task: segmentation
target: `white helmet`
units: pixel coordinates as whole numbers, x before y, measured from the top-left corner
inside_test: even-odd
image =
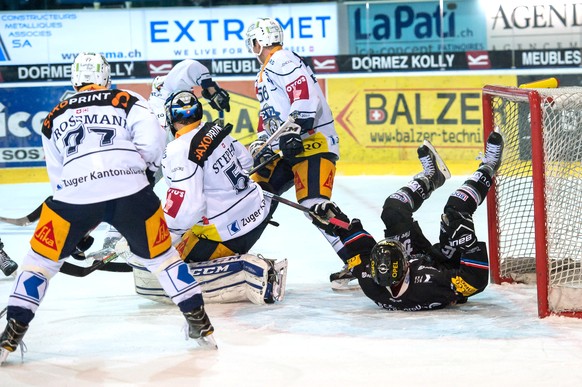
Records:
[[[270,18],[259,18],[248,27],[245,42],[249,53],[253,53],[254,40],[256,40],[261,47],[267,47],[276,44],[282,45],[284,36],[282,27],[278,22]]]
[[[71,67],[71,82],[76,89],[88,84],[94,84],[108,88],[109,88],[111,83],[110,74],[110,65],[102,54],[84,52],[77,55],[74,62]]]

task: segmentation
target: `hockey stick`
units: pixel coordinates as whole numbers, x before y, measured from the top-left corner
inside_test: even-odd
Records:
[[[103,260],[96,260],[91,266],[85,267],[78,266],[65,261],[61,267],[60,270],[62,273],[76,277],[84,277],[99,269],[103,267],[110,262],[116,259],[119,255],[113,250],[111,250],[110,254],[106,256]]]
[[[264,167],[274,161],[281,157],[281,154],[279,153],[274,153],[274,154],[255,167],[254,167],[248,171],[248,175],[250,176],[260,169]]]
[[[84,277],[97,270],[115,272],[131,272],[132,268],[128,264],[112,262],[120,256],[124,257],[130,254],[129,250],[119,253],[115,250],[109,248],[97,251],[88,255],[87,258],[92,258],[96,261],[91,265],[87,267],[83,267],[75,265],[66,261],[63,264],[60,270],[62,273],[76,277]]]
[[[254,151],[254,154],[258,155],[265,147],[269,145],[276,140],[283,134],[287,132],[297,131],[301,128],[293,122],[295,122],[295,116],[291,113],[288,118],[262,145]]]
[[[0,222],[8,223],[19,226],[27,226],[37,221],[40,217],[40,215],[44,201],[38,207],[29,214],[23,217],[19,218],[12,218],[0,217]],[[45,201],[51,197],[49,196]]]
[[[306,207],[294,202],[279,196],[268,191],[263,191],[264,196],[270,197],[274,200],[304,212],[306,213],[310,213],[310,210]],[[347,230],[349,227],[349,223],[341,220],[334,217],[328,219],[329,223],[339,227]]]

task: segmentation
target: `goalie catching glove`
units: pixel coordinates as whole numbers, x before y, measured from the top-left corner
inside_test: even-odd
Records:
[[[230,112],[230,98],[229,93],[225,90],[221,88],[213,81],[204,85],[201,93],[204,98],[207,99],[211,107],[218,111],[223,111]],[[212,93],[209,88],[213,88],[214,90]]]
[[[441,231],[445,234],[448,239],[448,245],[461,251],[465,251],[475,246],[477,242],[477,238],[475,234],[474,224],[471,215],[465,212],[459,212],[452,208],[446,208],[441,218]]]
[[[340,228],[329,221],[332,217],[348,223],[350,222],[348,217],[344,214],[336,204],[332,202],[327,201],[313,205],[309,210],[309,214],[311,217],[314,225],[322,230],[327,234],[333,236],[337,236],[337,232]]]

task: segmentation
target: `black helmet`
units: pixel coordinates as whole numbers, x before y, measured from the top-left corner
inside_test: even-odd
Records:
[[[381,286],[391,286],[400,283],[405,276],[408,266],[408,255],[403,244],[396,240],[390,239],[385,239],[380,241],[372,248],[370,262],[371,276],[376,283]]]
[[[201,104],[193,93],[189,91],[179,91],[171,94],[167,99],[165,103],[165,107],[166,121],[173,134],[176,134],[173,125],[176,122],[187,120],[191,122],[200,121],[203,115],[203,110]]]

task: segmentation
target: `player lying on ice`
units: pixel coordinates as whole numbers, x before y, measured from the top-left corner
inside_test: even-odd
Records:
[[[189,264],[191,271],[200,275],[199,281],[206,302],[234,302],[247,300],[259,304],[281,301],[283,297],[287,260],[279,262],[248,253],[268,225],[273,209],[270,198],[265,197],[259,184],[250,179],[246,170],[252,168],[253,160],[248,150],[229,134],[233,125],[203,121],[203,108],[195,95],[189,90],[181,90],[171,94],[165,102],[165,114],[167,125],[175,139],[168,144],[162,161],[162,170],[168,187],[164,209],[165,215],[172,240],[183,260]],[[135,285],[138,294],[158,300],[169,300],[156,278],[141,265],[132,265],[134,269]]]
[[[472,216],[487,194],[493,177],[500,165],[503,147],[503,139],[499,133],[493,132],[487,140],[485,154],[479,167],[461,186],[449,196],[441,218],[439,244],[432,245],[423,234],[418,223],[413,218],[413,213],[418,210],[425,200],[451,176],[447,167],[429,142],[425,141],[418,149],[419,158],[424,170],[405,186],[401,188],[386,199],[381,217],[385,225],[385,239],[378,242],[365,230],[358,219],[352,219],[349,230],[340,229],[324,221],[333,216],[348,221],[348,217],[333,203],[323,203],[310,208],[315,222],[332,234],[339,236],[349,252],[350,258],[345,261],[367,297],[385,309],[410,311],[438,309],[467,301],[467,298],[483,291],[488,284],[489,272],[486,246],[476,238]]]

